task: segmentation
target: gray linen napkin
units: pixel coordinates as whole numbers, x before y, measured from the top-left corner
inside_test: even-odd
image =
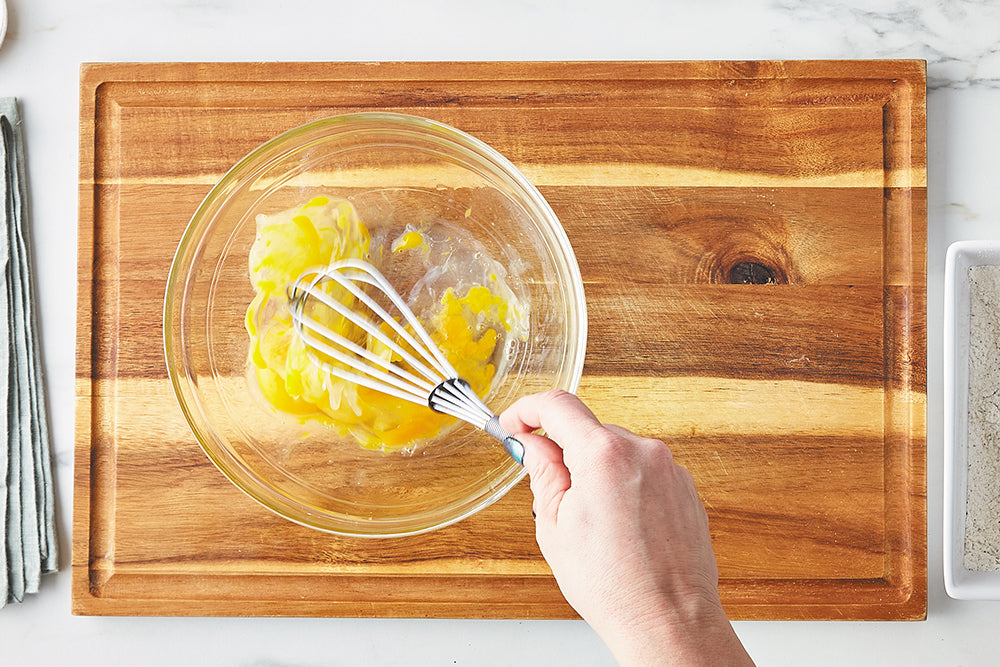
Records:
[[[0,232],[0,312],[5,313],[0,318],[0,400],[7,410],[0,410],[0,515],[3,522],[4,549],[0,550],[0,563],[5,574],[0,580],[0,608],[8,602],[21,602],[26,594],[38,592],[41,574],[57,570],[57,547],[54,522],[54,498],[51,469],[49,436],[33,297],[26,179],[20,116],[15,98],[0,98],[0,157],[4,166],[4,177],[0,192],[4,201],[3,228]]]

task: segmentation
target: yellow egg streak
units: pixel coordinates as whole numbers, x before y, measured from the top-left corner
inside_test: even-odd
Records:
[[[342,434],[350,434],[365,448],[395,451],[434,437],[455,420],[427,408],[331,376],[310,360],[303,345],[294,332],[287,307],[286,288],[305,270],[341,259],[369,257],[371,236],[349,203],[318,196],[301,207],[257,219],[258,233],[250,253],[250,277],[256,294],[246,312],[246,327],[250,337],[249,367],[260,393],[271,407],[302,422],[315,420]],[[434,341],[458,373],[479,394],[487,393],[497,370],[492,362],[500,333],[509,330],[507,301],[483,285],[474,285],[461,295],[449,287],[443,294],[428,329]],[[325,323],[332,329],[386,358],[392,353],[386,347],[345,320],[334,316]],[[420,248],[426,243],[420,232],[408,231],[392,244],[393,253]]]

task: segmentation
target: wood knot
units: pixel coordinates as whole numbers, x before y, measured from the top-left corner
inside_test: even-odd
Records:
[[[748,253],[745,249],[732,249],[727,251],[706,253],[701,259],[697,272],[698,279],[717,284],[748,285],[782,285],[792,283],[787,256],[778,248],[758,247]]]
[[[727,274],[728,283],[733,284],[751,285],[772,284],[778,284],[777,270],[762,263],[754,261],[742,261],[734,264],[728,271]]]

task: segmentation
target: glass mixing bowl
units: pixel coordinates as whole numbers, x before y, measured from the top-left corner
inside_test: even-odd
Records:
[[[254,390],[248,368],[249,337],[243,320],[254,292],[250,282],[248,256],[256,235],[256,215],[283,211],[320,195],[349,200],[378,243],[398,236],[408,223],[451,225],[481,243],[486,255],[507,269],[506,283],[530,305],[527,335],[508,342],[506,359],[484,400],[497,413],[523,394],[555,388],[575,391],[582,371],[586,339],[586,308],[582,281],[573,251],[557,217],[535,187],[503,156],[482,142],[454,128],[424,118],[390,113],[340,115],[295,128],[260,146],[232,168],[211,191],[195,213],[178,246],[165,294],[164,327],[166,363],[179,404],[202,448],[226,477],[259,503],[294,522],[336,534],[381,537],[417,534],[445,526],[471,515],[499,499],[526,474],[491,437],[464,423],[411,450],[391,453],[363,448],[352,439],[314,421],[303,422],[273,410]],[[413,277],[388,275],[395,284]]]

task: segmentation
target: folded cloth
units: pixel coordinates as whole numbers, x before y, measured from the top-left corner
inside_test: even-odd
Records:
[[[0,568],[5,574],[0,580],[0,608],[8,602],[21,602],[26,594],[39,591],[40,575],[57,570],[57,546],[54,523],[55,511],[48,425],[34,305],[27,206],[27,189],[20,115],[15,98],[0,98],[0,158],[5,169],[0,191],[4,201],[3,228],[0,232],[0,311],[6,314],[0,318],[0,400],[7,410],[0,410],[0,515],[4,545],[0,552]]]

